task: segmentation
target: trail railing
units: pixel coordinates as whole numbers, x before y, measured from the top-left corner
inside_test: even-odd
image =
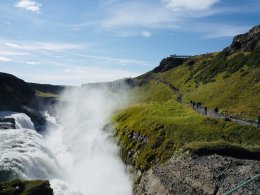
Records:
[[[226,192],[222,195],[230,195],[234,192],[248,184],[259,177],[260,177],[260,174],[258,174],[256,175],[250,179],[245,181],[244,182],[240,184],[236,187],[227,192]]]

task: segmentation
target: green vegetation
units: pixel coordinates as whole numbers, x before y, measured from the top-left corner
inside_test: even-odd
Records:
[[[40,97],[51,98],[55,98],[60,97],[58,95],[50,92],[43,92],[36,90],[36,96]]]
[[[161,78],[175,86],[182,92],[184,101],[188,102],[191,100],[195,102],[200,102],[210,108],[218,107],[220,111],[226,113],[243,118],[254,120],[260,113],[260,105],[259,103],[260,95],[259,91],[260,87],[260,47],[250,53],[237,53],[226,57],[224,53],[217,53],[199,56],[193,58],[182,65],[165,72],[157,73],[153,73],[152,76]]]
[[[116,138],[122,149],[121,154],[126,163],[133,165],[135,169],[143,171],[148,169],[155,164],[164,162],[181,149],[186,146],[192,147],[194,142],[201,143],[200,147],[208,147],[209,143],[218,142],[218,143],[225,142],[227,147],[236,144],[241,148],[254,148],[259,151],[260,141],[260,133],[259,129],[252,127],[242,126],[229,122],[207,118],[198,114],[187,105],[176,102],[176,94],[165,85],[154,81],[144,83],[139,87],[135,87],[130,91],[130,95],[134,100],[130,106],[122,110],[115,113],[113,120],[116,127],[115,134]],[[198,144],[194,144],[194,148],[198,146]],[[217,148],[220,145],[214,144]]]
[[[35,180],[29,181],[13,180],[15,181],[0,183],[0,194],[3,195],[53,195],[53,191],[50,187],[49,181]]]

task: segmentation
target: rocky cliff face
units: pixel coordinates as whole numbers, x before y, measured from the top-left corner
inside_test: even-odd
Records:
[[[144,173],[138,186],[137,186],[135,194],[140,195],[145,194],[149,195],[162,194],[168,195],[173,194],[196,194],[200,195],[204,194],[209,195],[220,195],[232,189],[237,186],[242,182],[249,179],[259,173],[260,167],[260,161],[235,159],[235,158],[219,156],[220,155],[199,156],[195,155],[187,157],[183,154],[180,156],[174,157],[167,162],[156,166]],[[260,179],[258,178],[244,187],[238,190],[235,194],[259,194]]]
[[[252,51],[259,46],[260,46],[260,25],[258,25],[253,28],[248,32],[247,33],[235,36],[231,45],[223,50],[224,53],[228,54],[232,54],[239,51],[248,52]]]
[[[173,56],[169,56],[171,57],[164,58],[160,63],[158,67],[157,67],[152,71],[153,73],[164,72],[171,69],[176,67],[184,63],[187,59],[188,58],[178,58]]]
[[[83,83],[81,87],[84,88],[93,88],[97,89],[101,88],[102,89],[106,89],[110,90],[114,92],[119,92],[127,90],[133,87],[134,84],[132,79],[130,78],[125,78],[127,79],[122,79],[110,82],[91,83],[84,84]]]

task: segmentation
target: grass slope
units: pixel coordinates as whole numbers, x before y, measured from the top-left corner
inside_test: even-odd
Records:
[[[225,146],[230,148],[234,145],[249,151],[260,151],[260,130],[252,127],[240,126],[233,123],[207,118],[198,114],[187,105],[176,102],[176,94],[165,85],[154,81],[150,81],[140,86],[133,88],[130,92],[133,101],[130,106],[115,113],[113,120],[116,127],[115,135],[119,144],[122,148],[121,153],[125,162],[134,166],[135,170],[139,170],[143,171],[148,169],[155,164],[164,162],[181,149],[185,147],[191,149],[193,145],[195,148],[216,148]]]
[[[218,107],[221,112],[225,112],[239,117],[253,120],[260,115],[260,106],[259,102],[260,96],[260,47],[250,53],[237,53],[230,56],[226,56],[222,53],[217,53],[195,57],[189,60],[182,65],[165,72],[157,73],[153,73],[152,76],[162,78],[177,87],[182,92],[184,100],[188,102],[191,100],[196,102],[200,102],[210,108]]]

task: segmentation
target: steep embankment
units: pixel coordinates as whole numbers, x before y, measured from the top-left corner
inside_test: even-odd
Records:
[[[130,96],[133,102],[130,106],[115,113],[113,120],[116,127],[115,136],[121,148],[121,155],[126,163],[132,165],[137,175],[136,187],[140,189],[140,185],[144,185],[148,178],[143,177],[140,184],[141,176],[147,174],[154,165],[158,166],[162,163],[167,162],[172,156],[181,155],[186,151],[187,157],[195,155],[199,155],[199,159],[203,155],[211,155],[216,154],[238,158],[253,159],[259,159],[260,153],[260,132],[258,128],[247,126],[243,126],[230,122],[226,122],[222,120],[209,118],[199,114],[192,109],[189,105],[184,103],[192,101],[199,102],[211,108],[218,107],[220,112],[224,112],[241,117],[253,119],[260,114],[259,112],[260,86],[259,82],[260,68],[260,55],[259,40],[260,26],[254,28],[248,33],[235,38],[233,44],[222,52],[197,56],[176,61],[176,56],[169,57],[163,60],[156,69],[134,79],[135,87],[130,90]],[[252,168],[252,174],[258,172],[249,159],[250,169]],[[236,185],[238,180],[230,179],[228,186]],[[203,176],[192,181],[200,183],[203,187]],[[153,181],[158,181],[162,185],[163,179],[156,177]],[[215,173],[217,170],[204,164],[208,169]],[[201,188],[192,188],[194,193],[199,193]],[[183,185],[176,186],[180,191],[184,190]],[[171,194],[170,189],[166,188],[167,193]],[[168,185],[177,185],[173,182]],[[184,185],[192,185],[187,182]],[[177,102],[181,99],[183,103]],[[209,164],[214,163],[209,160]],[[241,164],[246,164],[242,160]],[[191,167],[186,168],[191,171]],[[193,172],[199,174],[199,171]],[[232,163],[236,162],[231,160]],[[199,163],[199,161],[193,163]]]
[[[2,110],[9,109],[16,110],[23,106],[28,105],[30,104],[34,97],[35,93],[29,86],[27,83],[20,79],[12,75],[5,73],[0,73],[0,109]]]

